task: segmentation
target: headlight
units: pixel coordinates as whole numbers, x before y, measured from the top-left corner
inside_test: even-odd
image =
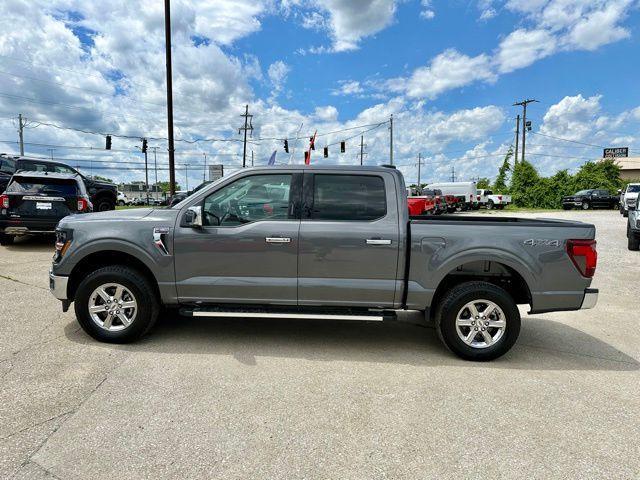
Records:
[[[71,244],[72,240],[72,230],[61,229],[57,229],[56,233],[55,252],[53,261],[58,262],[65,254]]]

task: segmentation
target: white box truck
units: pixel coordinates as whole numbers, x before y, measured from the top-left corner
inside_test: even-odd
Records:
[[[437,189],[441,190],[443,195],[452,195],[458,198],[458,204],[462,210],[469,210],[473,209],[477,210],[479,208],[479,204],[477,200],[477,193],[476,182],[470,181],[472,182],[453,182],[433,183],[428,185],[427,188],[432,189]]]

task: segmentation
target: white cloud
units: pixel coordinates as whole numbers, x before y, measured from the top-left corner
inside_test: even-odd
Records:
[[[552,54],[556,48],[557,39],[546,30],[531,30],[519,29],[510,33],[500,44],[495,59],[498,69],[501,73],[505,73],[528,66],[536,61]]]
[[[337,89],[332,90],[332,95],[350,95],[359,94],[363,92],[364,90],[361,85],[359,81],[349,80],[341,80]]]
[[[568,45],[572,48],[590,50],[594,50],[604,45],[626,38],[630,36],[629,30],[616,24],[625,16],[625,8],[628,2],[619,2],[621,3],[607,5],[604,9],[592,12],[573,25],[566,39]]]
[[[407,94],[411,97],[424,97],[433,99],[444,91],[464,86],[478,80],[491,81],[496,78],[492,71],[489,57],[485,53],[472,58],[453,49],[449,49],[435,57],[428,66],[416,69],[408,80],[406,87]]]
[[[434,18],[435,16],[435,12],[432,7],[432,3],[431,0],[422,0],[421,3],[422,9],[420,14],[421,18],[429,20]]]
[[[291,70],[291,68],[281,60],[278,60],[270,65],[268,69],[268,76],[271,82],[273,88],[272,91],[272,98],[275,98],[282,90],[286,81],[287,77]]]
[[[598,95],[586,98],[579,94],[575,96],[566,96],[559,102],[549,107],[543,118],[543,123],[540,129],[541,133],[552,135],[573,140],[584,140],[593,132],[596,118],[600,110],[600,104],[601,96]]]
[[[482,12],[479,18],[479,20],[483,21],[487,21],[495,17],[497,14],[496,10],[493,8],[487,8],[482,11]]]
[[[329,105],[331,106],[316,107],[313,116],[320,121],[325,122],[333,122],[337,121],[338,117],[338,111],[336,107]]]
[[[328,26],[332,40],[332,52],[343,52],[357,49],[362,38],[370,36],[384,29],[392,23],[396,9],[396,0],[317,0],[318,6],[329,14]],[[328,50],[315,48],[311,53],[322,53]]]

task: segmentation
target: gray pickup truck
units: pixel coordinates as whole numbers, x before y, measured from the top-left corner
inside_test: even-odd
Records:
[[[208,317],[311,318],[318,319],[393,320],[401,309],[424,312],[425,320],[434,322],[440,338],[449,349],[465,359],[491,360],[509,351],[521,331],[518,304],[529,304],[532,313],[593,308],[599,292],[589,288],[596,268],[595,226],[569,221],[474,216],[409,217],[404,176],[393,167],[313,167],[293,166],[245,169],[211,184],[171,208],[104,212],[65,218],[58,224],[55,254],[50,274],[50,289],[66,310],[73,301],[78,322],[88,334],[103,342],[129,342],[138,339],[152,327],[161,307],[179,307],[183,315]]]

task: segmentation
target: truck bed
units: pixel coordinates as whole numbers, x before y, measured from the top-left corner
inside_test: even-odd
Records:
[[[510,217],[483,215],[464,215],[458,214],[456,215],[443,215],[436,217],[428,215],[412,215],[408,217],[412,224],[420,224],[425,223],[434,224],[463,223],[491,225],[516,224],[520,226],[556,226],[582,228],[590,226],[589,224],[569,220],[537,218],[533,219],[516,217]]]

